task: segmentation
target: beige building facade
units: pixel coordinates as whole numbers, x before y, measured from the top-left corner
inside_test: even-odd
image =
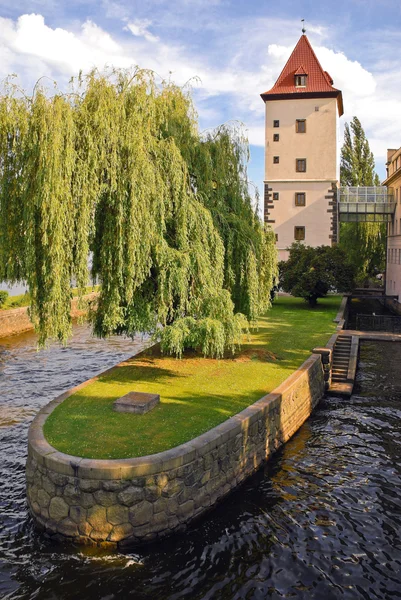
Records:
[[[401,147],[397,150],[390,148],[387,152],[387,177],[383,184],[389,187],[393,188],[396,207],[392,221],[388,225],[387,252],[386,277],[386,294],[389,295],[397,296],[397,312],[401,312]]]
[[[272,227],[276,235],[280,261],[288,257],[287,248],[296,240],[311,246],[330,245],[337,241],[338,230],[335,191],[337,184],[337,116],[343,113],[341,92],[332,87],[332,80],[319,63],[307,38],[303,34],[273,88],[261,95],[265,103],[265,163],[264,218]]]

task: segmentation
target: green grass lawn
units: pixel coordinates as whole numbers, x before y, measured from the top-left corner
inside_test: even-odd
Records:
[[[161,356],[157,349],[151,349],[125,362],[68,398],[56,408],[46,421],[44,431],[47,440],[60,451],[77,456],[91,458],[125,458],[157,453],[179,445],[212,428],[245,408],[278,386],[310,355],[313,347],[325,344],[336,327],[333,320],[337,313],[341,298],[336,295],[320,300],[316,308],[310,309],[304,301],[290,297],[278,297],[266,317],[260,319],[259,329],[253,332],[234,357],[217,360],[187,354],[182,360]],[[113,401],[130,391],[160,393],[161,403],[146,415],[113,412]]]

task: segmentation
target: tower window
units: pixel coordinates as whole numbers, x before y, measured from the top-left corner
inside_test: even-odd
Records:
[[[306,195],[303,191],[303,193],[295,193],[295,206],[305,206],[306,204]]]
[[[277,192],[273,192],[273,200],[279,200],[279,193]]]
[[[295,226],[294,229],[294,239],[297,241],[301,241],[305,240],[305,227],[303,226]]]
[[[275,234],[275,241],[278,242],[278,234]]]
[[[304,119],[297,119],[296,122],[296,132],[299,133],[305,133],[306,131],[306,120]]]
[[[273,127],[275,128],[277,128],[281,125],[280,124],[279,120],[274,120],[273,123]]]
[[[279,134],[274,134],[273,136],[273,140],[274,142],[278,142],[279,140]]]
[[[279,162],[279,156],[274,156],[273,158],[273,162],[274,164],[278,164]]]
[[[306,80],[307,76],[305,75],[295,75],[295,86],[298,87],[306,87]]]
[[[306,159],[304,158],[297,158],[296,161],[296,171],[299,172],[306,172]]]

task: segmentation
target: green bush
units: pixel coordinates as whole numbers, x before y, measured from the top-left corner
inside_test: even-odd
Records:
[[[6,302],[9,295],[7,291],[1,290],[0,291],[0,308],[2,308],[5,303]]]

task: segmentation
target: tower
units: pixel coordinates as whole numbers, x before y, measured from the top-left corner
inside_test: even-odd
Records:
[[[311,246],[331,245],[337,241],[337,216],[335,191],[337,184],[337,115],[343,115],[342,92],[333,87],[333,81],[328,73],[322,69],[306,35],[302,35],[273,88],[260,95],[265,103],[265,171],[264,194],[264,220],[272,225],[275,232],[280,261],[289,257],[286,249],[296,240]]]

